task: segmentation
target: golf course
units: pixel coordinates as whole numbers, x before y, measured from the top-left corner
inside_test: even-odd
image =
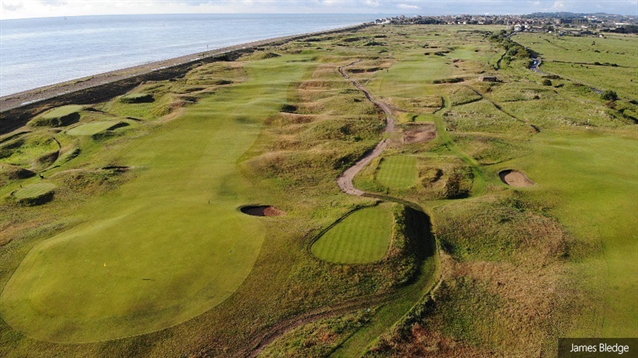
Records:
[[[526,32],[508,36],[509,27],[492,25],[379,25],[333,33],[319,34],[243,49],[232,56],[196,60],[169,80],[144,80],[104,101],[44,102],[36,114],[13,118],[3,113],[0,121],[22,121],[20,128],[0,135],[0,356],[126,357],[397,357],[437,355],[448,357],[487,356],[555,356],[558,337],[638,337],[638,308],[634,302],[638,289],[638,111],[636,87],[636,35],[612,34],[596,39]],[[530,57],[511,43],[544,58],[540,73],[530,70]],[[605,89],[618,92],[612,101],[600,96]]]

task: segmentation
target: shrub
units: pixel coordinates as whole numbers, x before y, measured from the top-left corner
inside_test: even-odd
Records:
[[[552,81],[549,79],[545,79],[542,81],[542,85],[547,86],[552,86]]]
[[[618,99],[618,96],[616,92],[612,90],[606,90],[602,93],[601,98],[602,99],[608,101],[614,101]]]

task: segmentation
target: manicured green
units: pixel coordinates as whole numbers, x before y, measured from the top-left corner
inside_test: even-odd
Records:
[[[399,189],[408,188],[416,184],[418,178],[417,167],[417,157],[403,155],[401,156],[394,156],[383,158],[376,174],[376,179],[380,184],[393,189]]]
[[[319,238],[313,245],[311,250],[314,255],[323,260],[337,263],[360,264],[371,263],[381,260],[385,255],[388,249],[392,235],[392,215],[390,205],[385,204],[373,207],[361,209],[350,214]]]
[[[36,197],[47,193],[54,189],[55,185],[51,183],[39,183],[37,184],[32,184],[25,187],[15,192],[14,196],[19,199],[23,199],[27,198]]]
[[[44,126],[49,126],[54,127],[65,126],[79,120],[80,116],[80,112],[84,107],[80,105],[67,105],[52,109],[38,116],[29,122],[30,125],[35,127]]]
[[[41,117],[47,119],[64,117],[71,114],[80,112],[84,107],[80,105],[68,105],[55,108],[42,114]]]
[[[103,121],[101,122],[96,122],[85,124],[71,129],[66,133],[71,136],[89,136],[97,134],[110,129],[115,126],[124,122],[116,121]]]

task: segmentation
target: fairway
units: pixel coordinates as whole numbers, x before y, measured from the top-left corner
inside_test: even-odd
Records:
[[[417,166],[417,158],[413,156],[404,156],[395,156],[383,158],[378,171],[376,174],[376,180],[381,184],[392,189],[405,189],[415,185],[418,179]]]
[[[387,251],[391,240],[393,223],[390,203],[359,210],[349,215],[329,230],[313,245],[311,250],[314,255],[323,260],[336,263],[359,264],[373,263],[382,259]]]
[[[1,317],[15,329],[32,338],[55,342],[90,342],[108,340],[157,331],[180,323],[204,313],[225,300],[239,287],[251,271],[265,237],[265,229],[260,219],[242,214],[236,207],[255,200],[249,181],[240,174],[237,167],[238,158],[255,142],[262,128],[261,120],[276,111],[285,94],[289,81],[300,77],[308,64],[287,64],[282,61],[263,61],[259,70],[250,70],[253,80],[222,91],[190,108],[181,118],[167,124],[151,136],[143,139],[134,147],[126,147],[117,160],[122,165],[145,168],[137,178],[110,194],[89,202],[82,210],[84,223],[36,245],[22,262],[5,287],[0,300]],[[254,101],[237,106],[236,100],[251,97]]]
[[[533,142],[536,155],[516,161],[526,166],[537,183],[543,183],[543,189],[532,193],[540,200],[549,200],[558,193],[562,199],[552,211],[582,244],[599,248],[591,257],[575,262],[578,277],[582,277],[582,288],[599,299],[595,305],[582,312],[577,329],[569,335],[577,337],[590,336],[621,337],[635,336],[638,311],[635,301],[635,293],[638,286],[638,280],[635,274],[638,270],[638,237],[636,233],[638,204],[636,188],[638,188],[638,155],[636,151],[637,141],[634,134],[626,137],[593,133],[562,132],[539,135]]]

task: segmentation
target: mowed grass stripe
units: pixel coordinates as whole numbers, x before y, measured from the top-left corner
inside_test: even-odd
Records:
[[[394,189],[404,189],[415,185],[418,179],[417,166],[417,157],[402,155],[383,158],[376,176],[377,181],[384,186]]]
[[[392,234],[393,220],[390,204],[383,204],[378,206],[359,210],[348,216],[323,235],[311,248],[312,253],[317,257],[326,261],[338,263],[359,264],[372,263],[380,260],[385,256],[389,246]]]

